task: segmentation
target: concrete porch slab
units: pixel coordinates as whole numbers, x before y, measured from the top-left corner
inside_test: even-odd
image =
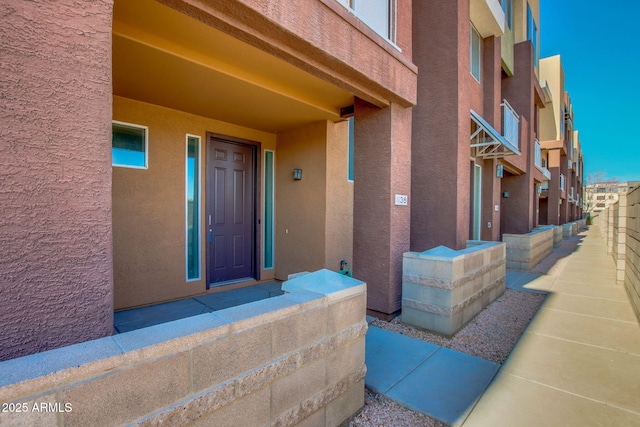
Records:
[[[273,281],[259,284],[252,286],[209,294],[143,307],[125,310],[114,313],[114,328],[117,334],[127,332],[202,314],[225,309],[277,296],[285,294],[281,289],[282,282]]]

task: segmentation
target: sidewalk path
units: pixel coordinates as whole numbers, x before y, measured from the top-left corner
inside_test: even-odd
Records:
[[[532,290],[537,289],[550,292],[542,306],[491,384],[464,422],[464,427],[492,426],[640,426],[640,328],[623,286],[616,284],[615,264],[606,252],[606,247],[597,225],[566,242],[578,245],[575,251],[554,251],[558,258],[546,276],[531,275],[522,279],[523,287]]]

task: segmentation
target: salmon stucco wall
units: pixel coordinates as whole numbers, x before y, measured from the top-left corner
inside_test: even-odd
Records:
[[[113,333],[113,306],[111,228],[111,31],[112,1],[86,2],[60,0],[55,2],[2,2],[0,9],[2,20],[0,27],[0,90],[2,101],[0,114],[0,306],[0,361],[109,335]]]
[[[206,133],[210,132],[259,142],[262,149],[275,149],[275,135],[125,98],[114,96],[113,119],[148,127],[149,147],[148,169],[136,169],[120,167],[113,167],[113,204],[115,309],[120,309],[190,296],[206,292],[206,240],[201,238],[201,280],[186,281],[185,183],[186,135],[201,136],[201,177],[202,191],[201,210],[203,219],[207,192],[204,186],[205,173]],[[263,205],[261,195],[258,199],[258,208]]]
[[[421,101],[413,110],[414,117],[411,140],[411,190],[412,196],[411,221],[411,250],[420,252],[441,245],[456,249],[464,248],[469,237],[470,190],[469,144],[470,130],[470,107],[482,108],[482,86],[470,73],[469,41],[470,37],[470,13],[468,1],[457,0],[442,2],[413,2],[413,58],[420,71],[418,77],[418,97]],[[437,103],[428,100],[442,100]]]

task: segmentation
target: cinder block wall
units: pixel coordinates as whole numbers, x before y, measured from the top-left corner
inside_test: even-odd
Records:
[[[562,244],[563,236],[563,232],[562,227],[558,226],[552,226],[553,228],[553,247],[556,248],[560,247]]]
[[[605,211],[607,216],[606,223],[606,237],[607,253],[612,255],[613,247],[613,240],[615,221],[615,213],[613,208],[614,207],[610,205]]]
[[[626,223],[626,240],[625,244],[626,256],[624,282],[627,292],[629,295],[638,318],[640,321],[640,186],[627,194]]]
[[[544,227],[525,234],[503,234],[503,240],[506,244],[506,267],[509,269],[529,271],[543,259],[553,251],[554,245],[554,238],[555,228],[548,227]]]
[[[364,405],[364,366],[366,293],[364,283],[340,275],[342,289],[314,292],[299,290],[277,297],[228,309],[7,361],[0,363],[0,402],[10,402],[15,407],[26,408],[26,412],[0,413],[0,425],[97,426],[119,425],[131,423],[147,426],[194,424],[198,425],[289,426],[304,422],[314,426],[338,426]],[[35,412],[43,404],[56,411]]]
[[[403,257],[403,281],[402,316],[403,322],[447,336],[452,336],[494,300],[504,293],[506,281],[505,258],[505,244],[497,242],[469,241],[466,249],[456,251],[442,246],[423,252],[406,252]]]
[[[620,284],[624,281],[626,258],[626,244],[627,222],[627,194],[620,194],[617,202],[612,205],[613,217],[612,255],[613,260],[616,265],[617,272],[616,279]]]

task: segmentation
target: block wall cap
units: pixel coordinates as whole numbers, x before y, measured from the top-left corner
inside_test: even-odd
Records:
[[[364,292],[366,288],[365,282],[364,282],[326,269],[322,269],[317,271],[300,276],[284,282],[282,286],[283,291],[292,293],[300,291],[310,292],[327,296],[330,301],[345,298],[349,296]]]

